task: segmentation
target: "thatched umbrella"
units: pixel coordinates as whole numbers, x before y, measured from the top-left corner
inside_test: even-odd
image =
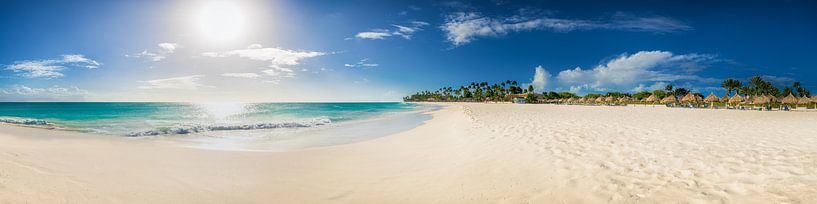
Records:
[[[767,104],[771,102],[771,97],[769,97],[764,95],[760,95],[762,96],[758,96],[753,99],[753,103],[756,104]]]
[[[605,102],[610,103],[611,103],[615,102],[615,98],[611,96],[609,96],[605,98]]]
[[[782,99],[781,102],[785,104],[796,104],[798,100],[796,99],[798,98],[794,97],[790,92],[790,94]]]
[[[603,97],[599,97],[595,99],[595,102],[598,103],[603,103],[605,98]]]
[[[677,100],[675,96],[668,96],[664,98],[659,102],[667,104],[672,103],[677,103]]]
[[[658,97],[654,94],[651,95],[645,99],[645,102],[652,103],[658,102],[659,101]]]
[[[626,97],[619,98],[618,101],[620,103],[625,103],[629,101],[629,97],[625,96]]]
[[[781,99],[781,102],[784,104],[790,104],[795,105],[796,108],[796,104],[798,101],[796,97],[795,97],[790,93],[789,95]]]
[[[699,98],[695,95],[691,93],[688,93],[688,94],[683,97],[682,96],[681,102],[686,102],[695,103],[699,102]]]
[[[586,97],[583,97],[579,99],[578,102],[581,103],[586,103],[587,99]]]
[[[719,102],[722,100],[713,93],[709,93],[711,94],[707,96],[704,100],[704,102],[712,103]]]
[[[727,103],[729,101],[730,97],[729,98],[728,93],[724,95],[720,100],[723,102]]]
[[[704,102],[710,103],[710,107],[714,107],[714,103],[716,102],[720,102],[721,99],[713,93],[710,93],[704,100]]]
[[[744,101],[743,97],[742,97],[736,93],[735,95],[731,97],[728,101],[729,103],[733,103],[737,105],[739,103],[740,103]]]
[[[804,97],[799,98],[797,104],[802,105],[806,105],[810,103],[811,101],[811,100],[808,96],[804,96]]]

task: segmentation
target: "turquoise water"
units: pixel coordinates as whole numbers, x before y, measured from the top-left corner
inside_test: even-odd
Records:
[[[10,103],[0,103],[0,123],[11,123],[97,133],[130,136],[168,135],[220,131],[278,129],[292,129],[331,125],[338,122],[360,120],[395,112],[408,112],[416,109],[419,105],[399,102],[389,103],[112,103],[32,102],[12,102]]]

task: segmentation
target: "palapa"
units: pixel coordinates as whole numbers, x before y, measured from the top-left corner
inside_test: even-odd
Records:
[[[713,93],[709,93],[711,94],[705,98],[704,101],[708,103],[720,102],[721,100],[720,98]]]
[[[659,102],[664,103],[677,103],[677,100],[675,96],[668,96],[664,98]]]

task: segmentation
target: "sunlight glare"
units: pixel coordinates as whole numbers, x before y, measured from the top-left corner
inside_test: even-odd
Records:
[[[209,42],[214,43],[222,43],[229,42],[236,39],[244,33],[245,19],[241,8],[237,1],[217,0],[206,2],[199,12],[197,18],[197,23],[203,38]]]

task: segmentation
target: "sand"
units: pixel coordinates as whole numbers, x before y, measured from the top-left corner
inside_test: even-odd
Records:
[[[606,107],[494,104],[448,104],[446,108],[430,113],[434,118],[411,130],[357,143],[285,152],[256,152],[224,151],[188,148],[155,139],[133,139],[0,125],[0,203],[813,203],[817,202],[817,113],[770,112],[674,109],[658,107]]]

